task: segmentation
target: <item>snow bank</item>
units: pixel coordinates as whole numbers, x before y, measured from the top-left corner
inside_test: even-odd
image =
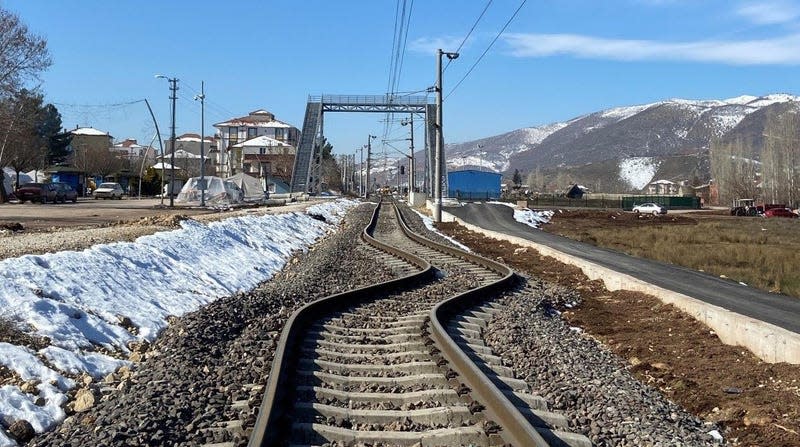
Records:
[[[508,202],[493,201],[487,203],[507,206],[513,208],[514,212],[514,219],[519,222],[535,228],[539,229],[541,225],[549,222],[553,214],[553,211],[547,210],[536,211],[526,208],[517,208],[517,206]]]
[[[472,252],[468,247],[462,244],[456,240],[444,234],[437,229],[434,225],[433,219],[427,215],[423,214],[416,210],[412,209],[415,213],[419,215],[427,229],[437,234],[446,239],[462,250],[469,252]]]
[[[37,388],[46,405],[35,406],[36,397],[23,392],[17,386],[9,385],[0,388],[0,419],[8,423],[20,418],[28,420],[39,433],[64,419],[61,405],[67,400],[63,392],[75,386],[75,382],[61,374],[102,377],[128,362],[94,352],[97,345],[124,355],[129,342],[139,339],[153,340],[167,325],[167,317],[183,315],[224,296],[251,289],[280,270],[295,251],[305,249],[339,222],[348,209],[359,202],[341,199],[310,207],[303,213],[235,217],[205,225],[191,220],[183,221],[180,229],[140,237],[134,242],[100,244],[80,252],[68,251],[0,260],[0,315],[32,328],[37,335],[49,337],[52,344],[37,353],[23,347],[0,342],[0,362],[25,380],[41,382]],[[0,427],[0,447],[16,445]],[[123,323],[137,326],[139,335],[129,333]],[[306,213],[326,216],[326,223],[313,218]],[[45,366],[43,359],[59,371]]]

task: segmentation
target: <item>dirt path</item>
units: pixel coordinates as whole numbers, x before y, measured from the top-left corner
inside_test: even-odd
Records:
[[[534,250],[487,238],[451,223],[437,225],[441,230],[478,252],[492,259],[499,259],[522,272],[552,282],[576,288],[582,294],[583,304],[576,309],[563,309],[563,315],[571,324],[582,328],[588,336],[596,338],[625,361],[638,377],[701,418],[717,422],[725,429],[724,437],[733,445],[752,446],[800,446],[800,366],[764,363],[744,349],[722,344],[712,331],[677,309],[645,294],[624,291],[610,292],[598,281],[589,281],[578,268],[565,265],[552,258],[541,256]]]

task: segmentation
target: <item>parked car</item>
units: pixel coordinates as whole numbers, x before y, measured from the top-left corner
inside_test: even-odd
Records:
[[[15,191],[15,194],[20,203],[24,203],[25,201],[38,202],[42,204],[55,201],[57,197],[57,191],[55,186],[51,184],[39,183],[29,183],[24,185],[23,185]]]
[[[102,183],[94,190],[93,195],[94,199],[98,199],[101,198],[105,199],[109,198],[114,199],[121,199],[124,192],[120,184],[118,183],[112,183]]]
[[[57,195],[54,201],[55,203],[59,202],[66,203],[68,200],[74,203],[77,202],[77,198],[78,196],[77,191],[74,190],[71,185],[61,182],[55,182],[51,184],[56,187]]]
[[[640,213],[657,215],[660,214],[667,214],[667,209],[659,204],[653,203],[644,203],[639,205],[635,205],[633,208],[633,212],[638,214]]]
[[[767,218],[776,217],[794,218],[798,218],[798,215],[791,210],[787,208],[772,208],[766,210],[762,215]]]

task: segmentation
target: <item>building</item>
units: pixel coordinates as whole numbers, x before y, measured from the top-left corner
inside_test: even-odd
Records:
[[[650,183],[646,186],[645,191],[646,195],[683,195],[683,185],[667,180],[658,180]]]
[[[496,199],[500,197],[501,189],[501,174],[492,172],[473,170],[462,170],[447,173],[448,189],[447,196],[453,198],[471,200],[481,200]]]
[[[290,144],[265,136],[260,136],[245,141],[232,146],[234,155],[241,156],[241,172],[259,178],[266,178],[277,177],[289,183],[291,178],[296,148]]]
[[[258,137],[264,136],[296,148],[299,140],[300,132],[297,128],[279,120],[275,119],[274,115],[266,110],[261,109],[252,112],[246,116],[231,119],[214,125],[217,130],[219,139],[219,151],[217,155],[217,163],[220,167],[222,176],[230,176],[242,171],[245,163],[243,147],[235,147],[239,144]]]
[[[186,133],[176,137],[176,159],[197,158],[199,161],[201,154],[201,139],[199,134],[191,133]],[[219,172],[223,172],[218,164],[219,153],[218,146],[219,138],[215,136],[205,136],[203,139],[204,144],[203,149],[205,161],[205,175],[217,176]],[[168,139],[165,143],[166,162],[169,163],[172,151],[172,142]],[[192,162],[197,165],[196,171],[199,172],[200,161]],[[181,163],[176,162],[178,168]]]
[[[110,149],[113,152],[117,153],[122,157],[128,159],[135,159],[148,156],[152,158],[156,153],[154,149],[155,148],[139,145],[136,139],[129,138],[113,145]]]
[[[109,133],[90,127],[78,127],[70,132],[72,138],[70,144],[71,148],[74,154],[81,151],[106,150],[113,146],[113,138]]]

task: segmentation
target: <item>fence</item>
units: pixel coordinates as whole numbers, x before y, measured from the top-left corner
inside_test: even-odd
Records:
[[[634,205],[648,202],[652,202],[660,204],[670,209],[700,209],[700,197],[670,196],[627,196],[613,195],[597,197],[597,194],[580,198],[571,198],[561,195],[547,195],[542,194],[533,196],[527,198],[528,206],[534,208],[557,207],[600,208],[611,208],[622,209],[628,211],[632,210]]]

